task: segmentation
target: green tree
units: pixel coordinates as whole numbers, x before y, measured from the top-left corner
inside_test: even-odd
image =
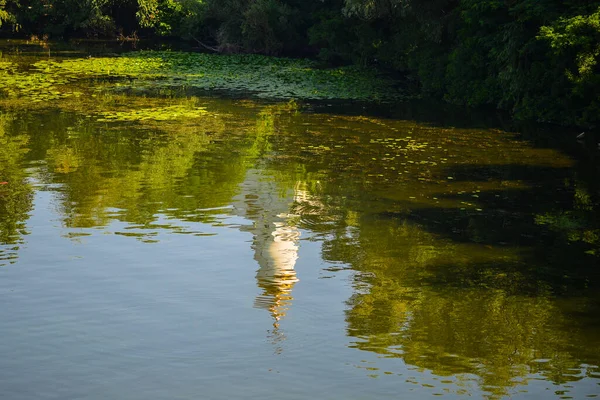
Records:
[[[539,38],[549,42],[552,50],[551,60],[564,67],[564,73],[570,84],[569,102],[568,107],[577,111],[576,117],[581,124],[597,124],[600,120],[600,100],[598,93],[600,86],[600,6],[595,12],[585,15],[578,15],[569,18],[561,17],[552,26],[542,26]]]
[[[19,6],[19,2],[14,0],[0,0],[0,29],[4,25],[8,23],[12,23],[14,28],[18,28],[16,24],[16,20],[15,11]]]

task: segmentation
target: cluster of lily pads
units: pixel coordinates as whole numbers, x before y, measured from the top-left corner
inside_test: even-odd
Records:
[[[46,73],[35,71],[21,71],[15,63],[8,61],[4,61],[0,60],[0,96],[11,98],[24,98],[32,102],[38,102],[54,100],[74,96],[79,97],[83,92],[65,88],[69,81],[68,77],[61,76],[52,76]]]
[[[302,59],[277,58],[254,55],[220,55],[178,52],[138,51],[115,57],[81,58],[58,61],[46,60],[35,63],[34,67],[38,72],[70,79],[120,79],[120,86],[140,90],[182,87],[209,91],[214,90],[249,93],[261,97],[276,99],[315,99],[380,100],[392,99],[400,96],[400,92],[394,89],[393,82],[377,75],[374,71],[352,67],[328,69],[319,68],[315,62]]]
[[[0,59],[0,105],[19,108],[53,106],[85,114],[101,122],[130,122],[143,123],[150,121],[190,120],[206,116],[207,111],[195,101],[190,102],[183,99],[176,104],[166,104],[160,100],[167,93],[169,97],[179,97],[179,93],[216,91],[246,96],[254,96],[278,100],[286,99],[315,100],[333,99],[369,101],[378,100],[391,100],[401,95],[394,87],[392,82],[378,75],[374,71],[352,67],[324,69],[311,60],[267,57],[255,55],[222,55],[161,51],[137,51],[113,56],[78,58],[62,58],[38,60],[5,57]],[[285,108],[297,109],[297,103],[286,103]]]
[[[163,107],[154,107],[150,108],[134,109],[123,111],[107,111],[99,112],[100,117],[96,121],[103,122],[121,121],[126,122],[140,122],[149,120],[158,121],[165,121],[183,118],[189,119],[200,117],[208,113],[205,107],[199,107],[191,108],[184,104],[180,104]]]
[[[15,69],[16,67],[17,66],[13,63],[9,61],[0,60],[0,71],[11,71]]]

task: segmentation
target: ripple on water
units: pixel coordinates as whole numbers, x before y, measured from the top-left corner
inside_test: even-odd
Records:
[[[4,266],[8,265],[13,264],[18,260],[19,252],[19,247],[10,247],[0,246],[0,266]]]

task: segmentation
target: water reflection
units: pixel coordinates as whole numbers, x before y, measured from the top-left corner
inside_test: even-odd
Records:
[[[27,173],[22,167],[22,162],[29,151],[29,137],[24,134],[12,134],[12,126],[16,118],[13,114],[0,111],[0,236],[0,266],[6,263],[14,263],[18,256],[20,245],[23,241],[23,235],[27,235],[26,222],[33,205],[33,189],[27,180]]]
[[[598,377],[600,338],[597,322],[598,300],[593,288],[599,285],[597,264],[598,239],[597,193],[588,191],[568,157],[550,149],[536,149],[498,132],[441,129],[441,135],[433,128],[404,121],[325,117],[290,121],[284,127],[294,133],[278,150],[288,154],[299,147],[302,166],[286,167],[290,170],[324,171],[311,194],[321,199],[328,213],[314,213],[320,223],[303,220],[302,226],[324,237],[323,257],[331,262],[348,264],[358,273],[354,278],[355,293],[348,302],[347,321],[351,347],[399,360],[440,377],[453,377],[453,384],[463,388],[474,382],[490,398],[510,396],[543,380],[559,387],[561,396],[572,392],[569,382],[583,382],[585,395],[594,395],[595,383],[586,379]],[[286,169],[285,163],[277,163],[277,168]],[[468,394],[459,388],[455,394]]]
[[[254,258],[259,266],[256,275],[257,283],[261,291],[255,300],[255,307],[268,310],[273,319],[273,329],[268,332],[272,341],[276,346],[277,352],[282,352],[281,343],[286,337],[280,327],[280,322],[285,316],[293,300],[292,289],[298,280],[295,268],[298,255],[300,232],[296,226],[297,216],[289,213],[296,199],[302,196],[302,192],[298,186],[294,189],[281,188],[264,169],[257,168],[248,170],[245,180],[240,186],[240,193],[234,200],[235,213],[251,221],[252,225],[241,228],[253,234],[252,247],[254,251]]]
[[[272,106],[234,104],[223,100],[207,100],[207,108],[216,115],[192,123],[108,126],[76,113],[44,113],[21,118],[9,113],[0,114],[0,182],[9,182],[0,186],[0,264],[22,240],[32,207],[31,175],[53,193],[63,235],[71,240],[95,240],[98,227],[125,240],[159,241],[160,235],[183,234],[197,235],[195,246],[206,246],[203,229],[210,225],[215,229],[232,214],[249,223],[239,229],[250,234],[254,260],[242,260],[257,269],[255,307],[268,311],[273,322],[267,333],[278,354],[285,340],[299,333],[281,324],[292,306],[299,308],[297,281],[306,271],[296,272],[301,232],[321,246],[321,257],[326,266],[340,265],[352,271],[350,299],[333,294],[325,300],[348,307],[339,322],[322,324],[327,336],[346,331],[347,345],[328,349],[352,360],[376,357],[367,374],[380,376],[380,363],[390,375],[403,373],[407,365],[422,374],[408,379],[426,387],[428,374],[452,394],[465,395],[482,392],[492,398],[512,396],[519,391],[553,387],[567,396],[575,386],[591,396],[600,376],[600,348],[597,264],[600,246],[597,184],[576,167],[572,158],[549,148],[537,148],[506,133],[490,130],[437,127],[415,121],[284,112]],[[242,332],[234,338],[241,342],[248,339]]]

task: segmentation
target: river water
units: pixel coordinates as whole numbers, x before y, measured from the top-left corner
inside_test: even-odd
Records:
[[[263,101],[202,97],[195,100],[207,114],[201,121],[107,121],[77,109],[1,107],[0,116],[0,397],[8,399],[280,399],[515,398],[592,398],[600,394],[600,312],[599,275],[600,239],[598,153],[541,127],[530,127],[517,134],[493,117],[485,119],[428,105],[359,106],[347,103],[307,103],[299,108]]]

